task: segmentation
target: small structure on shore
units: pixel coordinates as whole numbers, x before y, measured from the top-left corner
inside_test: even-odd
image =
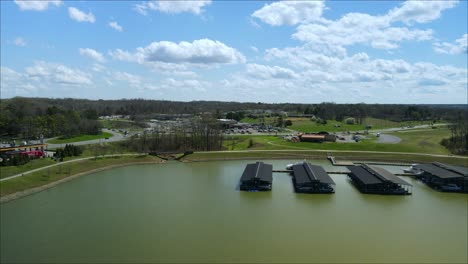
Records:
[[[272,165],[261,162],[257,162],[253,164],[248,164],[244,170],[240,180],[240,190],[249,191],[270,191],[272,188],[272,169],[273,171]]]
[[[432,188],[438,190],[448,192],[461,192],[468,193],[468,168],[460,166],[449,165],[437,162],[434,162],[430,164],[422,164],[414,165],[415,169],[416,169],[422,172],[415,176]]]
[[[379,194],[391,194],[406,195],[412,193],[412,185],[403,180],[391,173],[384,169],[377,167],[364,164],[357,166],[350,166],[346,167],[351,171],[348,175],[354,184],[362,193]]]
[[[295,192],[300,193],[334,193],[334,188],[335,182],[331,178],[321,166],[313,165],[306,162],[301,163],[292,166],[293,171],[293,175],[292,179],[294,186]]]

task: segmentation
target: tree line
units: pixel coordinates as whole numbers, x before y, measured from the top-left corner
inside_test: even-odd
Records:
[[[224,137],[220,125],[214,118],[204,117],[197,117],[192,120],[190,126],[179,127],[175,127],[168,133],[157,131],[144,133],[139,136],[135,136],[126,141],[121,142],[124,146],[126,148],[133,151],[145,153],[160,152],[184,152],[189,150],[196,151],[206,151],[221,150],[223,147],[223,143]]]
[[[314,114],[326,119],[340,119],[351,114],[354,116],[369,116],[377,118],[383,118],[394,121],[428,119],[452,119],[460,111],[466,111],[466,105],[428,105],[416,104],[412,105],[390,104],[367,104],[363,103],[353,104],[338,104],[330,102],[326,102],[315,104],[281,103],[239,102],[199,101],[184,102],[174,101],[139,99],[101,100],[75,99],[67,98],[62,99],[44,98],[32,98],[17,97],[9,99],[0,99],[1,105],[9,103],[27,105],[34,110],[38,108],[44,111],[49,107],[55,106],[60,109],[66,110],[83,111],[90,109],[96,111],[99,116],[112,115],[150,115],[155,113],[166,114],[196,114],[204,112],[211,112],[215,117],[219,117],[226,113],[233,112],[255,110],[261,111],[264,110],[283,111],[291,113],[306,114]]]
[[[464,116],[460,116],[456,123],[449,125],[449,129],[451,133],[450,138],[441,140],[441,144],[450,150],[452,153],[457,154],[464,155],[468,154],[468,120]]]
[[[339,104],[327,102],[316,104],[272,103],[249,102],[245,103],[235,102],[200,101],[183,102],[139,99],[103,100],[71,99],[32,98],[17,97],[13,98],[0,100],[0,137],[20,137],[31,138],[42,134],[47,137],[62,135],[68,137],[82,133],[89,134],[99,133],[100,125],[96,120],[98,116],[113,115],[129,115],[135,120],[151,119],[153,114],[188,114],[197,115],[201,113],[210,112],[214,118],[231,118],[239,120],[246,116],[272,111],[277,113],[283,111],[292,114],[312,114],[323,120],[336,120],[341,121],[349,117],[355,118],[357,124],[362,123],[366,117],[372,117],[395,121],[418,120],[440,120],[455,121],[459,115],[467,115],[467,105],[417,105],[381,104]]]
[[[21,98],[16,98],[9,100],[2,100],[0,106],[0,137],[4,139],[18,138],[31,139],[37,139],[42,135],[45,137],[61,136],[67,138],[83,134],[97,134],[101,133],[102,124],[96,120],[100,117],[95,109],[71,109],[60,107],[53,105],[44,105],[39,101],[33,99]]]

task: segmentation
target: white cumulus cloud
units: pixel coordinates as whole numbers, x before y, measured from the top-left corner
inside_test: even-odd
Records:
[[[265,23],[269,24],[273,26],[290,25],[294,25],[311,21],[318,20],[321,18],[325,5],[323,1],[281,1],[270,4],[266,4],[260,9],[254,12],[252,16],[257,18],[261,20]]]
[[[264,22],[273,26],[286,25],[297,25],[296,32],[291,36],[298,40],[317,45],[329,47],[344,47],[358,44],[367,45],[379,49],[397,49],[402,41],[425,41],[433,39],[433,30],[413,28],[412,24],[429,22],[441,17],[443,10],[455,7],[458,1],[407,1],[381,15],[373,15],[362,13],[348,13],[335,20],[330,20],[321,16],[326,7],[323,1],[281,1],[266,5],[253,13],[252,17],[258,18]],[[408,26],[401,25],[402,22]]]
[[[130,87],[135,88],[140,88],[142,83],[142,77],[132,74],[125,72],[114,72],[113,75],[113,77],[115,80],[122,81],[126,82]]]
[[[148,10],[156,10],[165,13],[180,13],[187,12],[192,13],[198,15],[203,12],[203,7],[211,4],[212,0],[200,0],[196,1],[149,1],[138,4],[135,5],[135,10],[141,14],[147,15]]]
[[[78,22],[85,22],[94,23],[95,21],[96,20],[94,15],[90,12],[87,14],[84,12],[74,7],[69,7],[68,10],[70,18]]]
[[[433,46],[434,50],[438,53],[445,54],[464,54],[468,53],[468,34],[464,34],[461,38],[457,39],[454,43],[441,42],[443,43],[438,42],[433,44]]]
[[[303,41],[313,43],[324,45],[339,46],[347,46],[357,44],[368,44],[374,48],[385,49],[393,49],[398,47],[400,42],[404,41],[413,40],[419,41],[432,39],[433,30],[410,29],[405,27],[395,27],[391,26],[390,21],[387,16],[373,16],[361,13],[348,13],[338,20],[334,21],[328,21],[325,23],[315,23],[300,25],[297,27],[297,31],[293,34],[293,38]]]
[[[208,39],[202,39],[191,42],[182,41],[178,43],[167,41],[154,42],[145,47],[138,47],[134,53],[132,53],[118,49],[110,53],[115,59],[127,61],[137,62],[141,64],[148,63],[188,64],[201,65],[229,64],[244,63],[246,59],[240,52],[233,48],[228,46],[221,42]]]
[[[14,44],[17,46],[21,47],[25,47],[27,44],[25,40],[21,37],[17,37],[14,41]]]
[[[388,17],[393,21],[401,21],[407,24],[414,22],[419,23],[426,23],[434,20],[440,17],[443,10],[455,7],[459,1],[451,1],[445,0],[443,1],[407,1],[401,4],[401,6],[393,9],[388,13]]]
[[[247,64],[246,69],[248,75],[254,78],[267,79],[293,79],[298,77],[296,73],[293,71],[289,69],[277,66],[270,66],[255,64]]]
[[[113,21],[109,23],[109,26],[117,31],[121,32],[123,31],[123,27],[119,25],[116,21]]]
[[[26,75],[31,79],[40,82],[47,82],[65,85],[88,85],[93,84],[91,80],[90,75],[80,70],[71,68],[61,64],[55,63],[51,63],[42,61],[38,61],[32,66],[26,68]]]
[[[39,11],[43,11],[47,10],[50,6],[54,6],[58,7],[62,4],[62,0],[53,0],[49,1],[43,0],[35,0],[37,1],[29,0],[14,0],[15,4],[21,9],[19,10],[28,10]]]
[[[200,92],[206,92],[208,87],[211,85],[207,82],[201,81],[193,79],[180,80],[176,80],[172,78],[167,78],[161,82],[160,87],[164,89],[193,90]]]
[[[103,54],[100,53],[93,49],[87,48],[80,48],[79,51],[80,55],[90,58],[98,62],[102,62],[101,63],[105,62],[105,58],[104,58]]]

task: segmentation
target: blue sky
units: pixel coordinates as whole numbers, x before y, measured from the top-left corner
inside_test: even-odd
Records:
[[[324,102],[351,103],[467,103],[467,1],[277,1],[59,1],[16,1],[1,1],[1,98],[20,96],[103,99],[140,98],[187,101],[202,100],[316,103]]]

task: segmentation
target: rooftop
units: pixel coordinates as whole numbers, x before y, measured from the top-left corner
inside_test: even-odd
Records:
[[[255,162],[257,163],[247,165],[241,177],[240,181],[243,182],[252,180],[255,178],[259,179],[259,180],[268,182],[272,182],[272,165],[268,164],[264,164],[263,162]]]
[[[369,166],[365,164],[358,166],[348,166],[347,168],[358,178],[365,184],[379,184],[385,182],[391,182],[397,184],[412,186],[412,185],[403,180],[384,169],[377,167],[373,166]]]
[[[414,166],[418,169],[422,170],[435,176],[441,178],[451,178],[468,177],[468,168],[459,166],[454,166],[441,163],[437,162],[435,162],[431,164],[421,164]]]
[[[301,184],[315,181],[318,182],[330,184],[335,184],[333,180],[331,178],[321,166],[314,165],[304,162],[305,163],[295,165],[294,164],[293,169],[295,180],[297,184]]]

